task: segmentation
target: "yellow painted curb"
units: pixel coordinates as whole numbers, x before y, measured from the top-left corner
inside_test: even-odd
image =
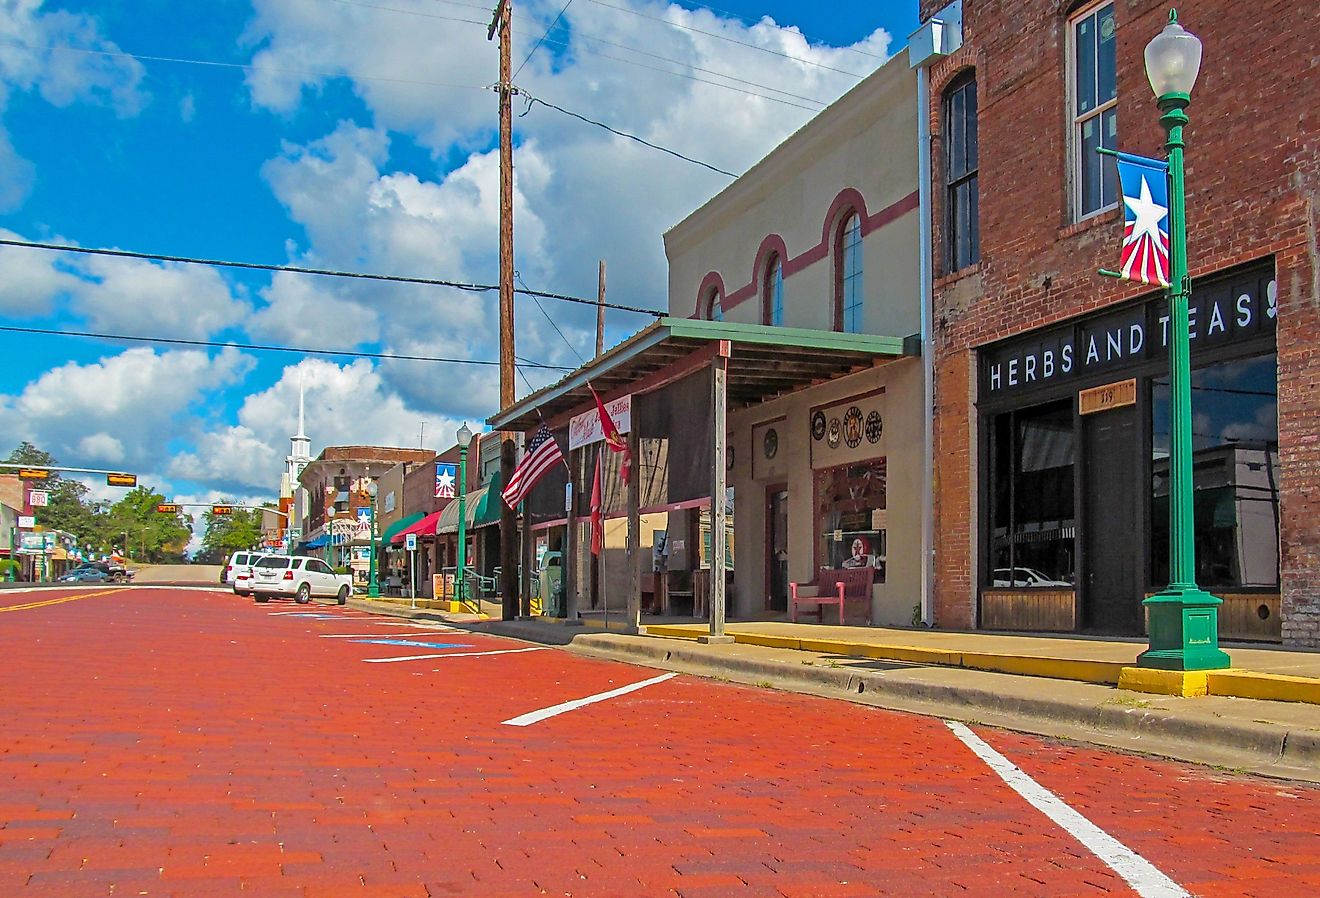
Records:
[[[1208,673],[1203,671],[1176,671],[1131,667],[1123,667],[1118,682],[1119,689],[1155,694],[1183,697],[1194,697],[1208,695]]]
[[[1120,662],[1112,662],[968,652],[961,652],[961,666],[970,669],[1111,685],[1118,684],[1124,665]]]
[[[646,635],[694,640],[708,632],[708,628],[682,626],[678,625],[647,625],[645,629]]]
[[[802,650],[801,640],[795,637],[789,637],[750,633],[746,634],[730,633],[737,643],[793,650]]]
[[[1210,695],[1265,700],[1320,704],[1320,679],[1235,670],[1208,672],[1208,686]]]

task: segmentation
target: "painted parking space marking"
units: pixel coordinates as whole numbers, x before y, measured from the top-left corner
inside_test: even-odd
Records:
[[[431,642],[407,639],[370,637],[357,639],[356,642],[364,644],[404,646],[435,649],[472,648],[472,644],[455,643]]]
[[[94,592],[63,596],[46,600],[0,607],[0,612],[11,612],[25,610],[29,610],[66,603],[88,598],[110,594],[122,591],[118,589],[111,589]]]
[[[1079,842],[1120,876],[1143,898],[1192,898],[1189,893],[1149,862],[1098,827],[1028,775],[961,723],[945,721],[955,736],[992,769],[1009,787]]]
[[[388,632],[386,633],[352,634],[319,634],[319,638],[334,639],[369,639],[396,635]],[[431,630],[420,630],[411,631],[409,635],[415,634],[419,636],[457,632],[452,628],[439,628]]]
[[[383,658],[370,658],[362,660],[368,663],[385,663],[467,657],[474,657],[512,654],[547,650],[549,646],[534,646],[525,648],[469,652],[458,652],[438,654],[429,654]]]
[[[502,725],[519,726],[528,726],[549,718],[596,703],[620,696],[672,679],[679,674],[672,672],[616,689],[531,712],[503,721]]]

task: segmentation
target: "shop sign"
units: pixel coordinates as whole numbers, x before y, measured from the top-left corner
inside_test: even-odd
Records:
[[[49,492],[45,490],[31,490],[29,493],[29,504],[33,507],[48,507],[49,503]]]
[[[781,480],[787,477],[789,465],[789,452],[786,445],[787,431],[785,419],[779,418],[775,420],[752,426],[752,459],[753,477],[758,480],[776,479]]]
[[[1145,302],[1128,305],[1118,311],[1092,316],[985,348],[981,353],[981,397],[997,398],[1024,390],[1166,358],[1172,330],[1167,298],[1162,295]],[[1195,286],[1189,307],[1189,333],[1192,350],[1229,344],[1275,333],[1277,314],[1277,285],[1270,265]]]
[[[885,454],[885,395],[883,389],[812,409],[810,413],[809,428],[812,468],[820,468],[878,458]]]
[[[25,515],[17,516],[17,522],[16,526],[21,529],[28,529],[36,527],[35,516]]]
[[[1135,378],[1084,390],[1079,393],[1079,414],[1087,415],[1133,405],[1136,403],[1137,382]]]
[[[598,411],[594,408],[573,417],[570,422],[568,435],[570,451],[600,441],[604,438]],[[620,434],[628,434],[631,430],[631,394],[604,403],[606,409]]]

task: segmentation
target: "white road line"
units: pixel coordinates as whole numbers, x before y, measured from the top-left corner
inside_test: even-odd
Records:
[[[960,722],[945,721],[953,733],[993,770],[1013,790],[1077,840],[1120,876],[1143,898],[1191,898],[1190,894],[1149,862],[1101,829],[1034,780]]]
[[[486,656],[546,650],[549,646],[537,646],[528,648],[470,652],[462,652],[379,658],[362,659],[368,663],[387,663],[407,661],[440,659],[445,658]]]
[[[361,634],[319,634],[319,638],[369,638],[392,637],[404,635],[391,631],[381,633]],[[439,628],[432,630],[416,630],[410,631],[408,635],[424,635],[455,632],[454,628]]]
[[[528,713],[502,722],[503,725],[518,726],[527,726],[548,718],[592,704],[639,690],[648,686],[660,683],[677,676],[677,673],[669,673],[616,689]]]

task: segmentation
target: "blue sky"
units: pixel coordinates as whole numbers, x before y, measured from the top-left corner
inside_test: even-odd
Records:
[[[0,0],[0,235],[13,239],[492,283],[497,279],[495,103],[496,54],[481,25],[493,4],[476,0],[226,0],[199,7],[160,0],[97,3]],[[312,449],[345,442],[416,446],[423,421],[428,447],[445,448],[459,423],[489,416],[498,391],[495,369],[0,333],[0,427],[12,444],[28,438],[70,465],[129,470],[176,499],[274,498],[301,382],[305,384]],[[916,25],[916,1],[832,4],[720,1],[715,7],[623,0],[516,2],[513,67],[546,35],[514,81],[532,95],[734,172],[745,169],[903,44]],[[495,360],[495,299],[438,289],[100,258],[0,247],[0,325]],[[666,303],[662,232],[723,187],[726,179],[538,106],[515,120],[517,187],[516,264],[526,285],[539,289],[594,297],[597,259],[610,264],[610,300],[650,308]],[[535,304],[518,300],[518,356],[569,368],[593,345],[591,311],[546,301],[544,306],[573,346],[558,337]],[[640,316],[610,313],[608,340],[620,339],[646,323]],[[556,371],[526,369],[518,393],[557,378]]]

